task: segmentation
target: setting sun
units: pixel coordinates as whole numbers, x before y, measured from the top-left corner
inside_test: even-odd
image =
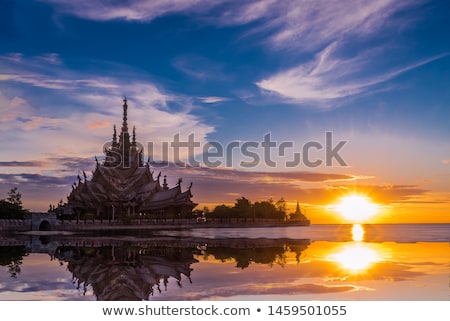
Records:
[[[334,206],[334,209],[344,217],[344,218],[353,222],[362,222],[367,220],[378,212],[378,205],[372,202],[367,196],[354,194],[356,195],[351,195],[341,198],[339,203]]]

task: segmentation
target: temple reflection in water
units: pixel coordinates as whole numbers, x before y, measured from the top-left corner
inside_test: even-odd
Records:
[[[424,300],[445,300],[448,296],[448,237],[449,225],[405,226],[312,226],[306,230],[293,227],[286,228],[161,230],[106,232],[101,236],[84,232],[60,235],[43,235],[39,233],[23,233],[6,237],[0,236],[0,300],[161,300],[165,301],[198,300]],[[421,291],[412,291],[413,287]]]
[[[98,247],[86,247],[80,246],[58,247],[55,256],[58,260],[68,262],[67,268],[73,275],[73,280],[79,288],[83,287],[85,294],[90,284],[98,300],[146,300],[153,295],[155,290],[161,292],[161,284],[167,289],[169,278],[173,278],[180,287],[183,274],[190,282],[191,264],[197,262],[191,250],[186,248],[142,247],[123,244]]]
[[[105,301],[132,300],[147,300],[167,290],[169,286],[183,287],[183,282],[192,283],[191,276],[194,264],[199,262],[198,258],[206,259],[211,258],[218,261],[235,261],[235,268],[244,269],[253,264],[276,264],[282,266],[286,264],[285,257],[287,252],[294,253],[298,263],[303,251],[308,248],[309,240],[271,239],[222,239],[170,240],[155,240],[125,241],[116,239],[94,238],[66,238],[57,242],[46,239],[48,243],[44,244],[35,236],[32,244],[27,246],[0,247],[0,252],[15,259],[1,264],[9,266],[12,273],[20,274],[20,267],[23,257],[34,251],[49,253],[51,261],[59,261],[61,265],[66,265],[68,270],[72,275],[72,281],[75,287],[81,291],[84,296],[89,290],[94,294],[97,300]]]

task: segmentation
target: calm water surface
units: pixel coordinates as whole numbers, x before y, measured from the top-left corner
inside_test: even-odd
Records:
[[[200,229],[157,231],[131,231],[100,236],[84,234],[47,235],[23,234],[12,236],[0,236],[0,300],[450,300],[450,224],[435,225],[315,225],[308,227],[235,229]]]

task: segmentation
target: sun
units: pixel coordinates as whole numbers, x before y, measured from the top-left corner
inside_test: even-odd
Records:
[[[365,222],[370,218],[377,213],[379,209],[378,205],[372,202],[367,196],[355,194],[352,194],[341,198],[339,203],[334,206],[334,209],[346,219],[354,223],[358,223]]]

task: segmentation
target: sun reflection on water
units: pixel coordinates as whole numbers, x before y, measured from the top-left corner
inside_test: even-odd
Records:
[[[374,248],[364,243],[354,243],[345,245],[337,252],[329,256],[330,259],[338,263],[340,267],[353,273],[360,273],[366,270],[371,267],[375,263],[381,261],[381,256],[379,252]]]
[[[338,248],[336,252],[327,257],[338,264],[343,269],[353,273],[362,273],[370,268],[375,263],[381,261],[381,253],[379,248],[377,248],[372,244],[363,242],[364,240],[365,230],[361,224],[354,224],[351,230],[351,234],[353,242],[345,244]]]
[[[352,237],[353,241],[360,242],[364,240],[365,231],[361,225],[362,224],[354,224],[352,228]]]

